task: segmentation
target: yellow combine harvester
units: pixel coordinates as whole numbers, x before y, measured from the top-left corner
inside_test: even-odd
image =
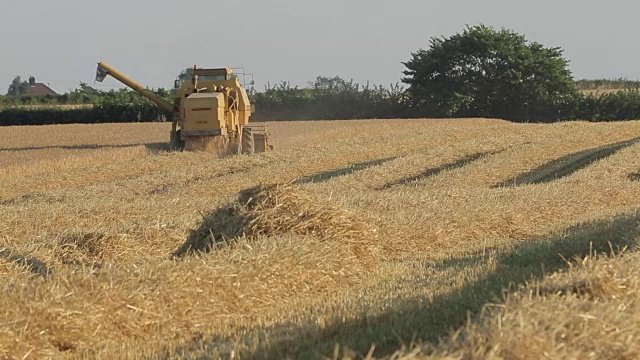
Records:
[[[97,68],[96,81],[102,82],[106,76],[110,75],[173,115],[170,139],[172,148],[178,150],[200,150],[226,154],[233,153],[250,153],[263,152],[273,148],[269,143],[269,135],[265,126],[249,126],[249,118],[255,107],[249,102],[246,90],[242,87],[238,78],[230,68],[218,68],[208,69],[193,67],[181,72],[174,84],[175,96],[173,104],[159,96],[106,63],[100,61]]]

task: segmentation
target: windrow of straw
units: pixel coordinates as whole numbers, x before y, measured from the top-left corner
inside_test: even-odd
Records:
[[[640,358],[640,347],[637,340],[640,335],[640,276],[640,253],[635,252],[611,257],[593,256],[572,264],[568,271],[555,273],[539,281],[533,282],[507,297],[504,303],[486,306],[481,317],[469,323],[453,335],[450,340],[435,346],[426,345],[422,352],[419,348],[395,358],[400,359],[523,359],[636,359]]]
[[[290,183],[277,185],[261,185],[240,192],[235,203],[220,208],[205,217],[199,229],[192,231],[187,242],[173,255],[180,256],[191,253],[210,251],[214,248],[224,246],[242,237],[252,238],[268,236],[289,235],[309,236],[321,241],[340,241],[349,245],[354,255],[363,263],[370,267],[376,263],[379,238],[378,229],[329,201],[307,193]]]

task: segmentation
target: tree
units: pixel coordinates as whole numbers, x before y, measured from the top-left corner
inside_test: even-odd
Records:
[[[80,81],[79,87],[62,96],[57,99],[62,102],[67,102],[79,104],[94,104],[98,102],[102,93],[98,90],[93,88],[86,83]]]
[[[16,76],[10,85],[8,89],[7,96],[13,96],[15,97],[23,95],[27,93],[29,87],[29,83],[25,81],[22,81],[20,76]]]
[[[403,73],[407,76],[401,80],[409,85],[408,94],[412,105],[424,116],[449,117],[494,117],[520,121],[550,121],[563,118],[578,95],[568,65],[569,61],[563,58],[563,50],[559,48],[547,48],[537,42],[528,42],[524,36],[503,28],[499,31],[484,25],[468,27],[462,32],[449,37],[431,38],[429,50],[421,49],[412,54],[412,58],[403,64],[408,68]]]

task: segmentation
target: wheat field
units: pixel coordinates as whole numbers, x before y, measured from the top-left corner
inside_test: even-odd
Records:
[[[519,124],[487,119],[268,122],[275,152],[215,159],[204,153],[166,151],[170,124],[106,124],[0,128],[0,344],[0,358],[157,358],[396,358],[509,358],[636,358],[640,356],[636,254],[640,200],[640,122]]]

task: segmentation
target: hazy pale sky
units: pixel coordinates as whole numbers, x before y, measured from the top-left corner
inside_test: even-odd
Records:
[[[103,84],[93,84],[96,62],[104,60],[149,87],[170,87],[179,70],[192,65],[242,67],[255,75],[257,89],[261,90],[267,82],[276,83],[284,79],[296,85],[304,85],[319,75],[328,76],[338,75],[346,79],[387,85],[399,81],[404,67],[401,62],[409,60],[411,52],[428,47],[430,37],[455,34],[468,25],[484,24],[512,29],[546,45],[563,47],[575,78],[640,78],[640,27],[637,22],[640,15],[640,2],[632,0],[585,1],[571,0],[432,0],[320,0],[239,0],[225,1],[203,0],[112,0],[100,2],[88,0],[48,0],[18,1],[0,0],[0,94],[4,94],[13,77],[34,75],[38,81],[48,83],[59,93],[76,87],[82,81],[99,88],[121,87],[119,83],[109,77]]]

